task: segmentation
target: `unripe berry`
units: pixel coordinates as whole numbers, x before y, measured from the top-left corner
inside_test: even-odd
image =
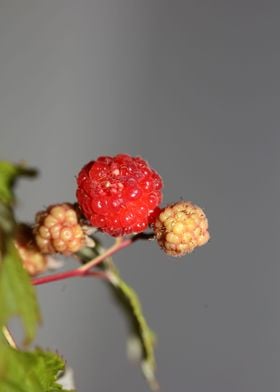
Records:
[[[47,269],[47,257],[41,253],[35,241],[34,234],[33,236],[32,228],[24,224],[20,224],[17,228],[15,236],[15,240],[14,242],[24,267],[30,276],[35,276],[43,272]]]
[[[206,244],[210,237],[208,230],[208,221],[205,214],[201,208],[187,201],[182,201],[170,205],[160,211],[154,221],[153,226],[157,241],[162,249],[170,256],[182,256],[193,251],[195,248]]]
[[[34,229],[35,238],[38,246],[42,253],[48,254],[53,253],[60,253],[64,255],[68,255],[79,251],[85,244],[85,235],[79,221],[79,212],[69,203],[64,203],[55,205],[49,206],[47,210],[37,213],[36,218],[36,223]]]

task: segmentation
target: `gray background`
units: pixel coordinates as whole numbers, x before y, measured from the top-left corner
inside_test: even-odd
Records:
[[[235,1],[95,0],[24,1],[0,0],[0,83],[1,159],[24,160],[41,169],[41,177],[35,182],[20,182],[18,217],[32,221],[34,213],[50,203],[74,199],[76,173],[84,163],[102,154],[113,155],[119,152],[142,155],[165,179],[165,203],[184,198],[203,206],[209,217],[212,239],[208,245],[180,260],[168,258],[153,244],[138,243],[115,258],[125,277],[139,292],[148,320],[158,335],[158,373],[163,391],[220,392],[280,392],[280,262],[279,258],[280,226],[279,130],[280,8],[277,1]],[[59,350],[75,370],[77,387],[80,392],[147,391],[146,386],[138,369],[127,362],[125,354],[125,324],[102,282],[83,279],[55,283],[38,289],[45,322],[37,340],[41,345]]]

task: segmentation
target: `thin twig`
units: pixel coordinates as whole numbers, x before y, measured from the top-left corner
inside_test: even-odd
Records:
[[[145,240],[153,238],[153,234],[140,233],[136,235],[129,238],[118,237],[113,245],[101,254],[91,260],[85,264],[78,268],[72,270],[54,274],[38,278],[33,279],[32,282],[33,285],[39,285],[56,281],[77,277],[95,276],[100,278],[107,279],[106,274],[98,271],[90,271],[95,267],[107,258],[111,256],[122,249],[128,247],[134,242],[138,240]]]
[[[92,276],[103,279],[107,279],[107,275],[100,271],[88,271],[85,273],[81,272],[77,269],[73,269],[75,270],[66,271],[61,273],[49,275],[42,277],[33,279],[32,282],[33,285],[40,285],[53,282],[70,278],[79,277],[83,277]]]
[[[5,338],[8,343],[12,348],[17,349],[17,346],[13,337],[9,330],[6,326],[3,326],[2,330]]]
[[[105,259],[110,256],[111,256],[118,251],[124,248],[129,246],[132,242],[132,238],[124,239],[122,237],[118,237],[115,242],[111,247],[101,254],[82,266],[77,269],[82,273],[85,273],[100,263]]]

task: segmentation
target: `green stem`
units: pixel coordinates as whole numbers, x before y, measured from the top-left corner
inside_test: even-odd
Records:
[[[142,349],[142,355],[141,364],[143,373],[152,391],[156,391],[160,388],[155,376],[156,364],[154,352],[155,340],[155,336],[153,332],[150,328],[144,316],[141,304],[139,300],[138,296],[131,286],[128,285],[120,276],[114,265],[112,264],[108,268],[106,275],[108,280],[111,284],[115,296],[121,303],[130,321],[134,336],[136,336],[140,341]]]

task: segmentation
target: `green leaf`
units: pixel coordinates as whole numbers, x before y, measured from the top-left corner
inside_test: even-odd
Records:
[[[13,187],[18,176],[34,176],[37,172],[22,165],[15,165],[6,161],[0,161],[0,328],[9,322],[10,317],[19,316],[22,321],[25,333],[25,342],[28,343],[33,339],[40,319],[39,308],[37,303],[34,289],[26,272],[22,267],[22,263],[13,242],[13,234],[15,226],[15,221],[12,208],[12,204],[14,200]]]
[[[155,391],[159,389],[159,385],[156,378],[155,371],[156,373],[155,346],[156,337],[154,333],[150,328],[143,313],[142,306],[137,294],[133,288],[122,279],[119,272],[113,262],[111,258],[107,258],[100,266],[106,274],[109,282],[112,293],[126,314],[130,327],[131,335],[128,341],[129,347],[132,351],[140,353],[140,361],[143,374],[147,381],[151,390]]]
[[[14,200],[13,187],[17,177],[22,176],[27,176],[32,177],[37,174],[36,170],[31,168],[27,168],[24,164],[14,164],[7,161],[0,161],[0,202],[10,205],[12,204]]]
[[[123,280],[111,257],[107,257],[103,262],[98,265],[98,268],[102,270],[106,275],[108,280],[107,283],[115,299],[122,309],[127,319],[130,329],[131,335],[128,340],[128,345],[129,355],[140,360],[143,375],[147,381],[151,390],[155,391],[159,389],[159,385],[156,378],[155,342],[156,342],[155,334],[150,328],[145,318],[139,298],[134,289]],[[105,251],[100,242],[95,236],[92,236],[96,244],[95,248],[84,248],[78,254],[85,263],[97,256],[101,254]]]
[[[3,242],[5,238],[5,237],[13,234],[15,223],[12,210],[11,207],[0,202],[0,235],[2,239]],[[2,245],[1,248],[2,250]]]
[[[22,321],[25,333],[25,343],[29,343],[34,338],[40,318],[40,313],[38,304],[36,299],[34,287],[32,285],[29,277],[23,267],[17,251],[14,246],[12,238],[8,238],[6,242],[6,250],[0,263],[0,327],[8,323],[10,317],[19,316]]]
[[[31,352],[23,351],[19,351],[7,345],[3,340],[0,343],[0,391],[11,392],[67,392],[62,386],[57,383],[57,379],[64,370],[65,364],[62,358],[58,355],[54,353],[37,349]]]

